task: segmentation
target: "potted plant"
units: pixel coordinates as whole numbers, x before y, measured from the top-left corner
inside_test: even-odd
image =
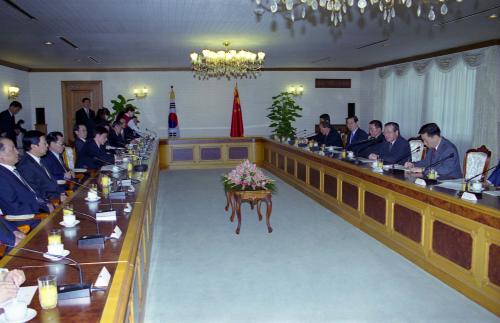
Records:
[[[272,129],[272,133],[277,136],[283,141],[287,138],[295,138],[296,130],[293,125],[297,118],[302,116],[298,113],[303,109],[297,105],[293,98],[291,93],[286,92],[282,92],[273,98],[272,106],[267,109],[271,112],[266,116],[271,120],[270,126]]]
[[[133,99],[125,99],[124,95],[119,94],[117,97],[117,100],[111,100],[113,112],[111,114],[111,119],[112,117],[113,121],[120,112],[124,112],[126,108],[131,107],[135,108],[134,109],[134,113],[139,115],[138,107],[137,107],[130,103],[128,103],[135,100]]]

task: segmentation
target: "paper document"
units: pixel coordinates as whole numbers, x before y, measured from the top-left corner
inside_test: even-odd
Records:
[[[483,195],[484,194],[490,195],[496,197],[500,197],[500,191],[483,191]]]
[[[29,305],[30,304],[35,293],[38,287],[39,286],[27,286],[23,287],[20,287],[18,291],[17,298],[18,301],[20,301],[24,302]]]

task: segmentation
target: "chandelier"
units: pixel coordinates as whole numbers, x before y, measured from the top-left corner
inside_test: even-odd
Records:
[[[220,78],[224,77],[228,79],[235,78],[256,78],[260,71],[264,63],[265,53],[263,52],[254,53],[249,51],[241,50],[237,52],[236,50],[228,50],[230,43],[225,41],[223,44],[227,50],[223,51],[214,52],[205,48],[200,54],[194,52],[190,54],[191,62],[194,73],[194,77],[198,77],[198,79]]]
[[[259,14],[263,13],[263,8],[270,10],[273,14],[279,10],[282,11],[285,9],[289,12],[291,21],[295,21],[296,17],[304,19],[308,10],[316,11],[318,8],[322,8],[330,13],[330,20],[336,26],[342,22],[344,16],[347,12],[349,7],[357,6],[362,14],[363,14],[369,5],[377,7],[383,15],[383,19],[388,23],[396,16],[396,7],[407,8],[416,7],[416,13],[418,17],[425,16],[431,21],[435,21],[437,11],[442,15],[446,15],[448,11],[447,3],[453,1],[450,0],[358,0],[254,0],[259,7],[254,11]],[[454,0],[461,3],[464,0]],[[299,17],[294,16],[299,13]]]

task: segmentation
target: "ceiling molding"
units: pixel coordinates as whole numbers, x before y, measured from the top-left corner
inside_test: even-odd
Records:
[[[493,39],[487,41],[456,47],[424,54],[417,55],[395,60],[385,62],[367,66],[359,68],[362,70],[368,70],[386,66],[400,64],[414,61],[436,57],[471,50],[487,47],[498,45],[500,45],[500,39]]]
[[[493,46],[500,45],[500,39],[493,39],[486,41],[452,48],[433,52],[380,63],[362,67],[340,68],[327,68],[295,67],[293,68],[283,67],[263,68],[262,71],[290,72],[327,71],[363,71],[391,65],[400,64],[423,59],[452,54],[454,53]],[[0,65],[27,72],[39,73],[42,72],[168,72],[191,71],[193,70],[189,67],[157,68],[31,68],[6,61],[0,59]]]

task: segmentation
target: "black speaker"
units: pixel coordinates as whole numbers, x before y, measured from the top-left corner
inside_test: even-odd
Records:
[[[347,115],[348,117],[352,117],[356,115],[355,112],[355,103],[348,103],[348,108]]]
[[[45,124],[45,108],[43,107],[37,107],[36,110],[36,124]]]

